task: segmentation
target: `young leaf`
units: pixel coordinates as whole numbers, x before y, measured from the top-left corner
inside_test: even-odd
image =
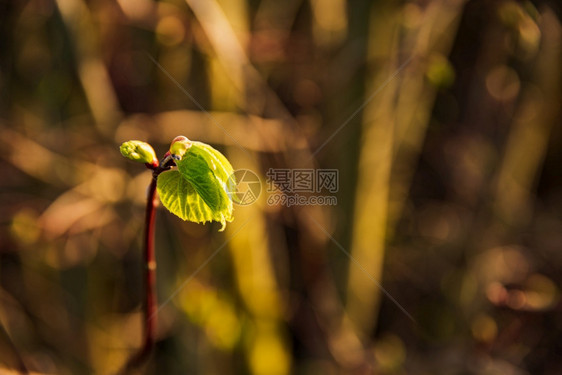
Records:
[[[179,171],[185,179],[191,183],[196,191],[211,209],[221,211],[232,211],[232,206],[231,193],[235,191],[236,187],[236,183],[232,178],[233,172],[233,168],[226,158],[219,152],[210,146],[200,142],[192,142],[192,145],[180,161],[176,163]]]
[[[233,208],[232,197],[236,189],[236,182],[233,177],[233,168],[226,158],[219,152],[210,146],[200,142],[193,142],[182,156],[181,160],[176,162],[177,169],[159,174],[157,188],[163,205],[182,219],[200,223],[208,221],[220,221],[224,227],[227,221],[232,221],[232,214]]]

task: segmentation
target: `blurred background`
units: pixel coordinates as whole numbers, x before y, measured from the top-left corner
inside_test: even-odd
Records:
[[[158,265],[158,339],[153,355],[139,374],[562,374],[562,320],[560,294],[562,271],[561,3],[554,0],[506,1],[182,0],[10,0],[0,2],[0,373],[111,374],[142,344],[142,237],[146,191],[151,175],[143,166],[121,158],[118,145],[131,138],[150,142],[161,157],[177,134],[208,143],[225,153],[236,169],[249,169],[259,176],[263,187],[256,203],[235,207],[234,220],[223,233],[218,223],[200,225],[184,222],[161,208],[157,211],[156,246]],[[270,204],[266,172],[270,169],[330,169],[338,171],[337,205]]]

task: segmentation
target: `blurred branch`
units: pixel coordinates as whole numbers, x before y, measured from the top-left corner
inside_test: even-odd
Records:
[[[412,63],[377,97],[364,108],[363,143],[361,147],[352,246],[352,256],[377,280],[381,280],[385,249],[407,195],[414,170],[412,166],[419,154],[425,135],[436,91],[426,80],[425,75],[428,68],[428,58],[432,53],[447,54],[453,39],[463,3],[459,1],[452,5],[446,2],[439,1],[430,3],[416,21],[420,24],[408,33],[404,43],[411,52]],[[371,62],[388,61],[374,66],[377,70],[367,89],[368,94],[373,91],[400,66],[398,53],[401,49],[398,36],[403,22],[398,8],[374,8],[369,41]],[[350,263],[348,285],[348,306],[350,317],[361,333],[368,335],[375,327],[380,295],[376,285],[367,280],[361,269]]]
[[[348,23],[347,14],[347,2],[343,0],[311,0],[311,10],[313,14],[312,21],[313,34],[316,44],[320,47],[329,48],[333,48],[341,44],[345,39],[347,32]]]
[[[10,129],[2,125],[3,129],[0,133],[0,144],[4,152],[3,156],[16,167],[33,177],[50,184],[57,186],[72,186],[78,181],[86,178],[87,173],[96,167],[94,164],[83,161],[73,161],[47,149],[38,142],[16,131]],[[61,173],[52,173],[56,165]]]
[[[121,115],[117,98],[115,93],[106,67],[100,56],[100,52],[98,48],[97,31],[90,12],[86,4],[81,0],[57,0],[56,2],[68,31],[69,37],[73,41],[78,73],[98,129],[103,134],[107,136],[111,135],[115,124],[119,119]]]
[[[388,196],[395,123],[393,108],[394,97],[397,93],[398,85],[397,78],[387,83],[384,90],[364,108],[363,116],[362,143],[360,148],[353,231],[352,235],[351,254],[375,280],[380,283],[386,239],[386,230],[388,211]],[[393,7],[389,9],[382,6],[372,9],[368,43],[370,61],[374,61],[381,56],[388,57],[387,62],[381,66],[373,66],[376,70],[370,74],[366,90],[367,94],[375,91],[379,85],[395,72],[399,64],[397,53],[399,51],[398,26],[396,19],[396,11]],[[352,323],[359,334],[365,337],[369,335],[376,323],[380,293],[376,285],[354,263],[350,261],[348,278],[346,307]]]
[[[249,60],[244,48],[233,29],[227,17],[216,0],[185,0],[193,11],[206,34],[218,58],[239,92],[237,104],[249,114],[258,115],[266,114],[269,116],[278,118],[289,124],[294,122],[291,115],[277,96],[270,88]]]
[[[281,375],[290,373],[292,363],[291,359],[289,342],[283,333],[282,324],[283,313],[287,308],[283,299],[282,289],[275,276],[271,245],[271,232],[268,228],[262,205],[257,203],[246,206],[237,206],[236,211],[236,220],[225,229],[233,235],[229,247],[235,273],[237,287],[252,320],[254,325],[254,332],[247,341],[247,359],[252,373],[257,375],[273,373]],[[250,170],[259,170],[258,165],[245,153],[241,152],[235,148],[230,148],[228,154],[234,165],[241,165]],[[245,230],[239,231],[239,225],[251,224]],[[265,359],[264,353],[269,352],[269,359]],[[239,233],[234,238],[233,233]]]
[[[258,204],[242,206],[236,208],[236,220],[225,229],[238,234],[229,242],[229,249],[232,259],[238,291],[243,300],[253,324],[253,332],[245,341],[245,351],[250,373],[258,375],[263,374],[289,374],[292,367],[289,342],[283,333],[282,311],[286,310],[274,268],[268,230],[266,224],[264,212]],[[269,89],[249,61],[240,36],[249,34],[248,10],[246,1],[226,1],[221,5],[215,0],[188,1],[213,46],[216,55],[211,60],[211,67],[222,66],[232,85],[222,79],[224,74],[216,74],[211,79],[212,94],[215,102],[220,98],[228,98],[228,92],[234,85],[233,107],[237,105],[248,113],[255,115],[262,115],[267,101],[266,97],[253,92],[256,88],[274,99],[283,113],[285,111],[280,102]],[[273,132],[281,133],[288,128],[278,120],[276,126],[264,126],[264,121],[249,115],[244,123],[245,131],[238,134],[233,133],[231,123],[227,122],[230,137],[243,142],[253,138],[254,144],[285,148],[287,139],[284,135],[272,141]],[[254,154],[243,148],[245,144],[235,144],[239,147],[228,147],[228,153],[234,165],[241,165],[250,170],[258,171],[260,167]],[[247,230],[237,232],[244,223],[251,223]],[[228,19],[223,11],[228,11]],[[286,113],[281,116],[291,117]]]
[[[423,146],[426,134],[430,121],[439,82],[430,82],[427,77],[428,71],[435,68],[445,70],[448,66],[447,57],[452,47],[464,5],[464,1],[449,2],[434,1],[429,3],[414,22],[419,22],[419,26],[413,27],[406,33],[403,42],[407,49],[411,49],[414,60],[401,76],[399,80],[399,91],[394,111],[396,115],[396,123],[391,177],[389,195],[389,215],[387,227],[391,238],[393,235],[396,221],[400,218],[409,191],[416,164]],[[444,64],[439,67],[432,66],[432,64],[439,64],[439,60]],[[412,3],[410,7],[418,7]]]
[[[81,193],[92,196],[101,201],[118,201],[124,192],[124,173],[121,169],[107,167],[74,157],[68,157],[48,149],[35,139],[13,130],[4,126],[0,134],[0,145],[4,152],[1,156],[23,172],[45,183],[60,187],[76,187]],[[0,121],[0,126],[4,125]]]
[[[150,139],[154,139],[161,143],[167,143],[178,134],[188,134],[191,138],[214,144],[229,145],[235,146],[239,145],[249,150],[261,152],[282,153],[291,150],[297,150],[303,153],[307,148],[307,144],[303,137],[294,136],[292,132],[284,127],[284,123],[278,119],[270,119],[249,115],[250,116],[227,112],[212,112],[208,115],[200,111],[180,110],[176,111],[164,112],[149,117],[145,115],[132,115],[124,119],[119,128],[117,135],[118,141],[130,139],[133,134],[145,133]],[[220,126],[215,126],[214,122],[225,126],[228,132],[228,137]]]
[[[527,223],[531,219],[532,209],[531,191],[539,174],[547,150],[550,132],[557,121],[560,113],[561,92],[562,82],[560,68],[560,63],[562,59],[562,33],[560,23],[551,9],[547,8],[541,12],[541,20],[539,24],[542,35],[541,47],[537,55],[531,82],[524,88],[514,116],[513,123],[497,178],[496,195],[494,200],[495,210],[507,224],[517,227]]]

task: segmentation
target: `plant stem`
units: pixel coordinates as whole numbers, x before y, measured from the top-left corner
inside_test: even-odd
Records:
[[[155,172],[148,189],[148,193],[145,217],[144,246],[144,284],[145,290],[144,313],[144,340],[143,345],[137,354],[130,359],[121,373],[127,373],[131,370],[139,366],[147,360],[152,350],[155,341],[156,323],[156,308],[157,304],[156,287],[156,262],[154,244],[154,234],[155,214],[156,196],[157,176],[156,171],[159,169],[154,169]]]
[[[144,284],[145,290],[144,313],[144,336],[143,345],[136,355],[131,357],[119,374],[126,374],[144,363],[148,358],[152,351],[155,340],[157,313],[156,274],[156,263],[154,243],[156,195],[157,187],[157,179],[160,173],[170,169],[174,165],[174,161],[167,153],[160,163],[154,162],[145,164],[147,168],[153,170],[153,175],[149,186],[145,216],[144,247]]]
[[[149,187],[146,210],[144,242],[145,278],[145,338],[143,347],[139,355],[142,360],[150,353],[155,340],[156,322],[156,308],[157,304],[156,289],[156,262],[154,246],[154,232],[155,216],[156,194],[156,185],[157,181],[155,177],[151,180]]]
[[[144,253],[145,259],[145,292],[146,296],[145,305],[145,339],[143,351],[150,352],[155,340],[157,296],[156,291],[156,262],[154,246],[154,234],[156,195],[156,178],[153,178],[150,183],[146,210],[145,227],[145,239],[144,237],[145,249]]]

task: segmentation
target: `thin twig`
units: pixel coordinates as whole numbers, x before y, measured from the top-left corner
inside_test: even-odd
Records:
[[[154,346],[156,329],[157,295],[156,290],[156,263],[154,243],[155,214],[157,179],[159,174],[171,168],[174,163],[168,152],[160,163],[147,163],[146,167],[153,170],[153,177],[151,180],[148,191],[145,219],[144,246],[144,283],[145,291],[144,314],[144,340],[143,345],[136,355],[131,357],[119,374],[127,374],[132,370],[143,364],[149,357]]]

